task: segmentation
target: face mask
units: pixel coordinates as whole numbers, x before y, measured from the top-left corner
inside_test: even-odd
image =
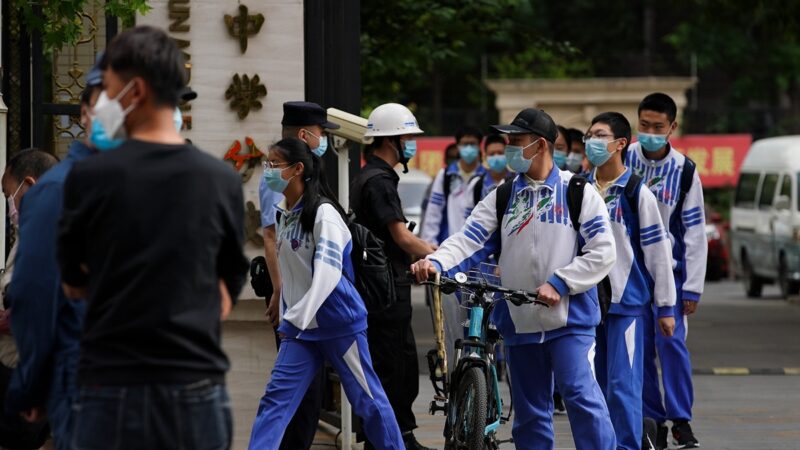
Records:
[[[668,134],[662,135],[643,133],[638,133],[638,140],[644,150],[651,153],[656,152],[667,144]]]
[[[558,150],[554,150],[553,155],[553,160],[556,165],[559,169],[564,169],[566,164],[567,155],[565,151]]]
[[[464,162],[468,164],[472,164],[477,158],[479,154],[479,150],[477,146],[473,145],[465,145],[463,146],[459,146],[459,153],[460,157]]]
[[[490,170],[497,173],[504,172],[506,169],[507,160],[505,155],[495,155],[487,157],[487,159]]]
[[[173,118],[174,123],[176,130],[180,133],[182,129],[183,123],[182,114],[179,108],[177,106],[174,111]]]
[[[269,189],[277,193],[283,193],[291,180],[294,176],[287,180],[282,178],[282,172],[293,166],[290,166],[282,169],[278,168],[265,168],[263,176],[266,184]]]
[[[99,122],[109,139],[124,139],[126,136],[124,125],[125,118],[130,111],[134,109],[135,104],[130,105],[125,110],[119,101],[133,85],[133,81],[130,81],[114,99],[109,99],[105,90],[101,93],[93,109],[93,122]]]
[[[505,155],[507,159],[509,168],[514,171],[520,173],[526,173],[529,169],[534,158],[540,154],[538,152],[529,159],[525,159],[522,152],[527,148],[539,141],[537,140],[524,147],[508,145],[505,148]]]
[[[608,144],[615,141],[608,141],[601,139],[592,138],[585,141],[586,156],[590,163],[595,167],[599,167],[606,163],[610,158],[612,154],[608,152],[607,147]]]
[[[327,136],[317,136],[309,131],[304,129],[308,133],[317,138],[319,142],[319,146],[311,150],[317,157],[322,157],[327,150],[328,146],[328,140]]]
[[[92,127],[90,136],[90,140],[94,147],[101,151],[107,151],[112,150],[120,146],[124,142],[124,138],[120,138],[112,139],[105,130],[100,122],[93,119],[92,122]]]
[[[415,156],[417,151],[417,145],[416,140],[407,140],[404,142],[403,155],[405,159],[409,160]]]
[[[15,204],[15,197],[18,193],[24,183],[21,183],[13,194],[7,198],[7,202],[8,210],[9,217],[12,223],[16,227],[18,227],[19,218],[19,214]]]
[[[581,154],[573,152],[568,155],[566,161],[566,168],[574,173],[578,173],[582,169],[581,165],[583,158]]]

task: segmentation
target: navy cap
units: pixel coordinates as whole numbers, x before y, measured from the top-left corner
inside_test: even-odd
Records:
[[[193,100],[197,98],[198,95],[197,92],[193,91],[191,87],[187,86],[184,86],[180,91],[179,96],[180,100],[188,102]]]
[[[291,101],[283,104],[283,118],[281,124],[285,126],[301,126],[318,125],[326,129],[339,129],[340,126],[327,120],[327,114],[326,110],[316,103],[300,101]]]
[[[101,62],[105,51],[101,51],[97,53],[94,65],[87,74],[85,79],[86,87],[92,87],[101,86],[103,81],[103,71],[101,67]]]
[[[550,142],[555,142],[558,132],[556,124],[550,116],[542,110],[531,108],[527,108],[518,113],[510,125],[495,125],[490,127],[498,132],[508,134],[528,134],[533,133],[542,136]]]

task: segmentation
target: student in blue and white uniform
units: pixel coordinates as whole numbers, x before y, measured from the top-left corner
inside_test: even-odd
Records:
[[[422,222],[420,237],[429,243],[438,245],[448,237],[461,229],[467,216],[466,211],[472,199],[472,193],[468,188],[469,182],[474,178],[481,176],[487,172],[481,162],[480,144],[483,137],[479,130],[471,126],[467,126],[458,131],[455,136],[459,151],[459,160],[440,170],[434,179]]]
[[[615,431],[618,449],[640,450],[642,441],[643,416],[642,412],[644,311],[654,303],[658,312],[658,324],[663,336],[670,337],[674,329],[675,288],[671,262],[671,246],[662,222],[655,196],[639,182],[630,194],[625,193],[633,173],[623,165],[631,136],[631,125],[621,113],[607,112],[595,117],[585,137],[586,153],[590,162],[595,168],[588,178],[604,199],[609,212],[612,232],[615,238],[617,261],[609,274],[612,294],[612,302],[607,316],[598,329],[595,363],[597,379],[604,392]]]
[[[281,292],[281,321],[278,331],[282,336],[281,347],[252,429],[249,449],[254,450],[270,450],[278,448],[287,425],[302,399],[310,382],[324,361],[328,361],[340,376],[344,389],[356,412],[363,420],[365,433],[377,449],[403,449],[404,445],[394,414],[373,368],[366,337],[367,313],[363,302],[351,281],[354,275],[350,254],[352,246],[350,233],[343,219],[343,213],[329,187],[321,181],[320,160],[305,143],[295,138],[279,140],[268,153],[269,170],[265,173],[267,187],[285,196],[277,226],[278,238],[277,250],[281,273],[284,274]]]
[[[481,175],[473,177],[468,184],[467,192],[469,193],[466,199],[467,205],[464,218],[467,219],[476,205],[475,199],[477,195],[480,201],[512,175],[512,172],[508,170],[505,154],[506,138],[499,134],[490,134],[484,140],[484,153],[486,157],[487,170]],[[480,189],[480,193],[475,191]]]
[[[693,393],[691,361],[686,342],[688,331],[688,316],[695,312],[704,287],[707,253],[707,238],[705,232],[704,202],[701,181],[695,169],[688,192],[682,193],[682,175],[687,166],[693,164],[669,144],[669,137],[677,128],[675,102],[666,94],[654,93],[644,98],[638,108],[638,142],[631,145],[626,158],[626,165],[642,177],[659,202],[659,210],[672,244],[672,263],[677,292],[675,309],[676,325],[674,338],[666,339],[655,332],[655,325],[645,331],[644,402],[644,415],[656,420],[659,425],[659,447],[666,448],[667,435],[666,420],[672,421],[672,435],[679,448],[696,448],[699,444],[689,424],[692,418]],[[659,379],[655,362],[656,348],[661,365],[664,394],[662,402]],[[655,324],[651,312],[648,323]]]
[[[501,187],[491,192],[474,210],[461,231],[447,239],[436,252],[411,267],[420,282],[438,271],[448,275],[467,269],[501,246],[502,254],[499,264],[502,286],[538,292],[538,298],[550,306],[532,305],[515,306],[504,301],[495,307],[492,317],[504,339],[508,352],[508,365],[516,413],[512,432],[517,449],[552,449],[554,445],[553,422],[553,384],[555,380],[566,403],[576,446],[579,450],[592,449],[612,450],[616,447],[614,432],[603,395],[594,377],[595,328],[600,323],[600,311],[595,287],[610,271],[616,260],[614,241],[609,226],[608,211],[594,188],[587,183],[583,187],[579,233],[573,226],[566,201],[569,182],[573,175],[554,166],[552,156],[557,127],[549,115],[540,110],[524,109],[509,126],[493,126],[498,132],[509,134],[509,144],[506,149],[509,167],[519,173],[513,181],[509,203],[500,207],[504,212],[501,224],[497,218],[497,194]]]

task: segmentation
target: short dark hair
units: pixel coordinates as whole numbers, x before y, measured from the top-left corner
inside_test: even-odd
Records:
[[[641,114],[642,110],[647,110],[666,114],[669,121],[674,122],[677,115],[677,106],[673,99],[669,96],[663,93],[653,93],[646,96],[639,104],[637,114]]]
[[[483,135],[481,131],[476,127],[469,125],[463,127],[456,132],[455,139],[457,144],[463,137],[468,136],[472,136],[476,137],[479,142],[483,140]]]
[[[567,133],[569,145],[571,151],[572,143],[580,143],[582,146],[583,144],[582,138],[583,140],[584,133],[579,130],[574,128],[567,129]]]
[[[567,151],[568,153],[571,148],[571,144],[572,140],[568,129],[561,125],[557,125],[557,128],[559,132],[564,138],[566,142],[567,147]]]
[[[58,159],[53,155],[35,148],[28,148],[19,151],[11,157],[7,164],[6,171],[19,183],[27,177],[31,177],[37,179],[56,164],[58,163]]]
[[[88,86],[82,91],[80,99],[80,104],[82,105],[91,106],[91,98],[93,94],[97,91],[101,91],[103,87],[95,85],[91,85],[93,86]]]
[[[483,146],[484,144],[484,151],[490,144],[499,143],[504,145],[505,146],[506,145],[506,141],[504,137],[500,134],[490,134],[486,136]]]
[[[631,127],[629,122],[622,113],[614,112],[605,112],[598,115],[592,119],[591,125],[598,123],[600,123],[608,125],[615,139],[626,138],[626,144],[621,153],[623,161],[625,160],[627,152],[631,139]]]
[[[186,84],[187,77],[184,58],[173,39],[168,36],[163,30],[149,26],[138,26],[129,29],[116,36],[107,47],[100,65],[105,70],[110,68],[124,79],[129,80],[137,76],[143,78],[154,92],[156,105],[167,105],[171,107],[177,106],[181,94]]]

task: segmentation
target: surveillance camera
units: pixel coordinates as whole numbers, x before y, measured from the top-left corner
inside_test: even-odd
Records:
[[[368,144],[372,142],[372,138],[365,138],[364,136],[367,130],[367,119],[333,108],[327,108],[327,120],[340,126],[340,128],[335,130],[327,130],[330,134],[337,136],[362,144]]]

